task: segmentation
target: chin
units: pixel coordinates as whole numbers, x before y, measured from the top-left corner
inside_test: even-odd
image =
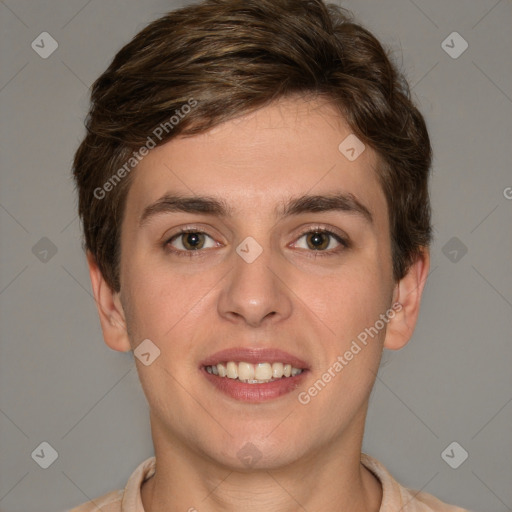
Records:
[[[208,445],[209,451],[208,456],[216,462],[221,465],[232,471],[247,472],[259,470],[273,470],[281,468],[294,463],[307,452],[306,446],[301,446],[298,439],[285,435],[271,437],[259,435],[250,436],[247,432],[239,437],[229,438],[220,451],[212,453],[211,450],[212,446],[211,441]]]

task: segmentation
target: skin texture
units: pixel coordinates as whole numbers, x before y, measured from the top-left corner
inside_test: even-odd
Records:
[[[320,99],[288,98],[195,136],[175,139],[151,151],[137,167],[128,197],[121,237],[121,292],[112,294],[89,253],[88,262],[105,341],[112,350],[133,351],[143,339],[151,339],[162,354],[148,367],[135,358],[141,384],[148,401],[157,466],[156,475],[143,485],[142,499],[146,512],[162,510],[236,511],[295,511],[303,507],[309,511],[378,511],[381,501],[381,485],[359,462],[366,413],[383,347],[395,350],[405,346],[414,329],[430,261],[426,249],[399,283],[393,280],[387,204],[376,175],[377,156],[369,147],[352,163],[337,148],[352,131],[330,104]],[[200,362],[217,351],[234,347],[280,348],[306,361],[310,368],[301,388],[276,399],[257,404],[238,401],[221,393],[201,374]],[[273,211],[289,198],[306,194],[325,195],[335,191],[351,194],[371,212],[372,223],[358,213],[342,211],[314,212],[281,219]],[[224,200],[234,209],[230,217],[176,212],[154,215],[141,228],[138,223],[143,210],[166,193],[213,196]],[[307,405],[300,404],[297,393],[308,389],[348,349],[359,333],[371,326],[398,300],[403,306],[387,324]],[[165,244],[182,226],[206,233],[203,248],[191,257],[180,257],[168,249],[186,251],[186,235]],[[237,254],[236,247],[250,235],[264,250],[250,265]],[[323,248],[316,251],[308,233],[324,227],[349,239],[348,248],[325,234]],[[249,469],[236,454],[250,441],[261,456]]]

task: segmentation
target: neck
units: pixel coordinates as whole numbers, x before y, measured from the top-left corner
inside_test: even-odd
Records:
[[[360,432],[358,436],[346,431],[327,446],[315,448],[308,454],[290,464],[274,468],[242,471],[218,464],[214,461],[189,449],[182,443],[169,441],[168,437],[155,435],[159,429],[153,428],[157,465],[155,475],[143,484],[141,494],[145,512],[173,511],[206,512],[233,512],[242,510],[246,512],[259,512],[266,510],[277,512],[295,512],[299,510],[330,512],[349,510],[353,512],[378,512],[382,499],[382,488],[377,478],[360,463],[360,456],[365,415],[357,422],[363,426],[352,424],[351,431]],[[165,439],[165,443],[158,444],[157,439]]]

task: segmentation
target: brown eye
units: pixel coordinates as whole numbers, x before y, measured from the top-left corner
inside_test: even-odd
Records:
[[[169,251],[178,255],[191,256],[195,251],[199,251],[203,249],[215,247],[215,243],[210,236],[203,232],[195,230],[183,230],[174,235],[164,243],[164,247],[168,249]],[[208,239],[212,240],[208,246]]]
[[[330,240],[328,235],[323,232],[314,232],[306,234],[306,239],[309,247],[314,250],[322,250],[326,249],[329,245]]]
[[[339,235],[328,230],[317,228],[303,233],[298,240],[305,239],[305,244],[297,244],[298,247],[311,251],[316,251],[328,254],[334,254],[345,248],[349,248],[349,243]],[[336,247],[336,244],[343,247]]]
[[[204,234],[195,232],[189,233],[184,233],[179,236],[181,236],[182,244],[186,250],[195,250],[203,248],[204,242]]]

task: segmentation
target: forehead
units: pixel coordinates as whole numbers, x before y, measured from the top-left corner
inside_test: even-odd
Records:
[[[323,100],[286,99],[272,104],[257,111],[223,123],[204,133],[188,137],[178,137],[154,149],[140,162],[135,170],[127,201],[127,216],[140,219],[146,207],[166,194],[175,194],[205,196],[222,199],[231,214],[266,214],[275,216],[287,199],[306,195],[322,195],[339,192],[354,197],[368,208],[375,218],[386,212],[386,202],[376,174],[377,156],[367,145],[355,160],[347,158],[347,144],[359,152],[358,141],[335,107]]]

